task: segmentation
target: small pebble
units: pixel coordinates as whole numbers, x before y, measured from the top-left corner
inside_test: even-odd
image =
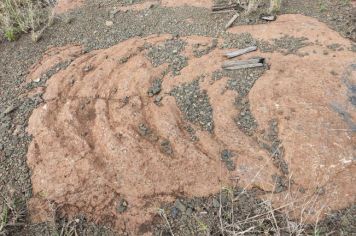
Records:
[[[105,25],[109,27],[113,25],[113,21],[107,21],[106,20]]]
[[[178,217],[179,213],[179,209],[175,207],[174,206],[171,210],[171,215],[173,219],[174,217],[174,219]]]
[[[39,77],[35,79],[34,78],[33,82],[38,83],[41,81],[41,78]]]
[[[161,103],[162,98],[162,97],[163,96],[159,95],[155,97],[155,102],[159,103],[160,101]]]
[[[175,207],[181,211],[181,212],[185,212],[186,211],[186,207],[180,200],[176,200],[175,203]]]
[[[218,208],[220,207],[220,204],[218,200],[217,199],[213,199],[213,207]]]

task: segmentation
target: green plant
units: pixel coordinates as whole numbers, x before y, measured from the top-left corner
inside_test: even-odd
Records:
[[[6,29],[4,34],[5,38],[9,41],[14,41],[16,40],[16,36],[15,31],[13,28],[8,28],[10,29]]]
[[[8,221],[9,208],[8,208],[5,203],[2,208],[3,208],[2,210],[0,221],[0,236],[5,230],[5,226],[7,225]]]
[[[206,234],[207,236],[209,232],[209,229],[208,225],[203,222],[203,221],[198,218],[199,217],[194,216],[194,218],[198,226],[198,231]]]
[[[351,2],[351,0],[342,0],[342,5],[345,6],[349,5]]]
[[[25,216],[25,205],[23,201],[19,198],[14,195],[10,196],[0,195],[0,235],[7,235],[9,228],[12,228],[20,226]]]
[[[327,9],[326,5],[324,3],[320,3],[320,7],[319,8],[320,12],[325,12]]]
[[[41,0],[0,0],[0,29],[3,29],[4,35],[7,40],[12,41],[16,40],[16,36],[21,33],[26,33],[31,32],[32,38],[37,40],[39,37],[36,35],[41,35],[43,31],[48,25],[52,21],[50,11],[50,7]],[[34,37],[34,33],[36,37]]]

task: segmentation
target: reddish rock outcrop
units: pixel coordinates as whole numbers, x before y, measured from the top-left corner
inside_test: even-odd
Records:
[[[240,130],[234,120],[238,113],[235,103],[236,93],[226,89],[226,78],[211,83],[211,74],[218,69],[224,60],[221,49],[215,49],[199,58],[193,56],[193,43],[207,44],[212,40],[204,37],[191,37],[183,38],[187,43],[181,55],[188,56],[188,64],[177,77],[169,73],[163,77],[160,94],[163,98],[158,107],[154,102],[155,98],[147,93],[153,82],[170,66],[166,62],[155,68],[147,57],[146,44],[161,45],[171,36],[154,36],[142,39],[134,38],[107,49],[94,51],[81,55],[75,53],[76,59],[65,69],[58,72],[48,81],[44,97],[45,103],[34,111],[30,119],[28,131],[34,136],[28,152],[28,163],[32,171],[33,197],[56,202],[69,217],[83,212],[92,219],[111,224],[118,230],[137,232],[140,225],[151,220],[162,202],[173,201],[177,196],[198,197],[217,193],[223,185],[238,185],[248,188],[256,187],[271,193],[275,188],[275,179],[271,176],[283,176],[282,172],[275,164],[269,153],[255,141],[269,128],[271,119],[278,123],[278,136],[285,151],[284,158],[290,171],[285,177],[290,180],[290,191],[269,195],[276,207],[295,202],[311,201],[317,195],[316,204],[306,206],[308,214],[312,216],[344,207],[355,201],[356,189],[351,185],[355,178],[355,134],[352,130],[356,116],[355,106],[351,104],[348,84],[355,83],[355,53],[347,50],[351,43],[313,18],[291,15],[279,17],[276,22],[266,25],[235,27],[230,30],[236,32],[251,32],[256,38],[263,37],[267,40],[281,37],[281,33],[293,36],[303,35],[311,42],[321,42],[298,49],[303,55],[285,55],[279,52],[265,53],[258,51],[242,58],[258,55],[266,57],[270,67],[255,84],[249,95],[252,113],[259,125],[255,135],[249,136]],[[205,75],[205,79],[199,79],[200,90],[206,90],[213,113],[214,129],[212,133],[200,129],[198,125],[190,124],[184,117],[170,92],[177,86],[194,81],[201,75]],[[237,154],[233,159],[237,168],[233,171],[228,171],[220,160],[222,151],[227,149]],[[326,46],[332,43],[342,44],[344,51],[332,51]],[[187,125],[193,126],[198,141],[192,142]],[[44,69],[36,65],[28,78],[33,78]],[[127,210],[121,211],[120,206],[123,198],[128,204]],[[260,34],[266,27],[270,27],[267,35]],[[317,35],[314,31],[315,27],[323,32]],[[296,204],[294,208],[296,215],[300,206]]]

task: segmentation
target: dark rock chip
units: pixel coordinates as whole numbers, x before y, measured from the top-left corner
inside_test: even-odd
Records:
[[[317,187],[315,191],[316,194],[319,195],[324,195],[326,192],[324,187]]]
[[[257,41],[258,48],[263,52],[272,52],[276,51],[285,54],[283,55],[293,54],[297,54],[298,50],[302,48],[307,46],[312,45],[312,43],[307,41],[308,39],[305,37],[296,37],[285,35],[280,38],[275,39],[271,42],[266,41],[262,40]]]
[[[155,103],[158,103],[162,101],[163,97],[159,95],[160,96],[156,96],[155,99]]]
[[[157,142],[159,138],[147,125],[142,123],[142,124],[139,125],[138,130],[139,134],[144,137],[151,142]]]
[[[220,202],[216,199],[214,198],[212,203],[213,205],[213,207],[218,208],[220,207]]]
[[[183,213],[185,212],[187,208],[182,202],[182,200],[181,202],[178,198],[175,202],[174,206],[180,211]]]
[[[173,154],[173,149],[169,140],[166,139],[162,141],[161,140],[160,147],[161,152],[169,156],[172,156]]]
[[[287,178],[284,176],[273,175],[272,178],[275,183],[275,187],[274,192],[276,193],[280,193],[287,190],[288,188],[289,183]]]
[[[213,39],[211,43],[211,45],[201,48],[200,44],[194,45],[192,46],[197,48],[193,50],[194,55],[199,58],[200,57],[209,53],[214,49],[216,48],[218,44],[218,40],[217,39]]]
[[[151,97],[160,93],[161,89],[162,80],[160,79],[155,79],[152,84],[148,91],[148,95]]]
[[[174,219],[178,218],[180,212],[178,208],[176,207],[172,207],[170,212],[173,219]]]
[[[342,49],[343,51],[342,45],[337,43],[332,43],[334,44],[327,45],[327,49],[328,48],[333,51],[340,51]]]
[[[88,72],[92,70],[93,70],[93,66],[91,65],[87,65],[83,68],[83,72]]]
[[[242,33],[240,34],[227,34],[223,36],[224,40],[223,44],[222,44],[221,48],[236,48],[240,49],[256,45],[256,41],[252,36],[250,33]]]
[[[6,115],[16,110],[17,108],[18,107],[14,104],[10,105],[8,108],[7,107],[3,113],[5,115]]]
[[[191,141],[194,142],[198,141],[199,139],[197,135],[196,136],[196,131],[194,129],[191,125],[188,125],[184,126],[184,127],[186,131],[187,131],[190,136]]]
[[[125,212],[128,208],[128,203],[125,199],[121,199],[119,202],[119,203],[116,210],[117,210],[118,214],[119,212],[120,214]]]
[[[225,164],[226,168],[230,171],[234,171],[236,168],[235,164],[231,158],[235,156],[233,152],[229,150],[223,150],[221,153],[221,159]]]

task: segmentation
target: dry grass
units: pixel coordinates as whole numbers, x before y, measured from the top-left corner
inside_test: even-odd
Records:
[[[33,41],[38,41],[41,36],[43,32],[53,21],[53,14],[52,7],[49,1],[39,0],[0,0],[0,29],[3,33],[5,38],[10,41],[16,40],[20,34],[25,33],[31,33],[31,37]]]
[[[26,212],[26,210],[24,202],[14,195],[12,196],[6,196],[2,194],[0,196],[0,235],[8,235],[9,231],[17,227],[19,227],[23,226]]]
[[[314,225],[308,224],[305,220],[308,214],[304,209],[314,206],[319,196],[307,196],[302,199],[296,199],[292,200],[290,199],[283,205],[277,208],[273,208],[271,199],[259,202],[256,206],[254,206],[258,213],[251,212],[251,214],[243,217],[238,220],[234,220],[234,211],[237,217],[238,215],[238,209],[234,209],[235,207],[239,208],[239,204],[245,204],[243,199],[250,196],[243,189],[236,197],[233,193],[229,194],[231,202],[227,206],[223,207],[223,203],[220,201],[219,221],[220,219],[220,229],[221,235],[229,236],[244,235],[294,235],[298,236],[301,235],[319,235],[319,224],[317,219]],[[299,214],[301,218],[295,218],[295,213]],[[318,216],[322,210],[323,209],[318,209]]]

